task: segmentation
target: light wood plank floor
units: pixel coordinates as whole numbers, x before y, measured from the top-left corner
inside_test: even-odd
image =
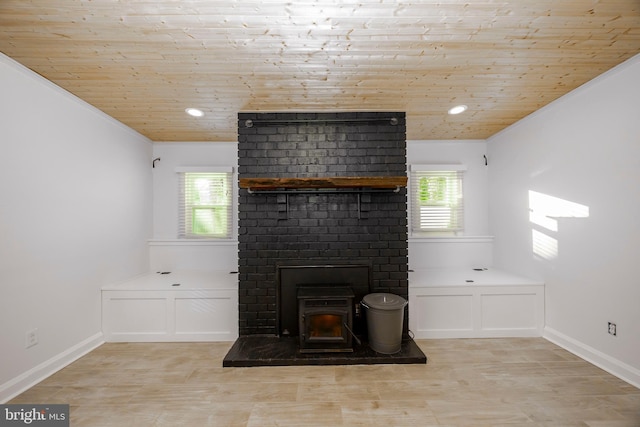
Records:
[[[16,398],[11,403],[67,403],[71,405],[71,425],[75,427],[94,426],[381,426],[483,426],[640,427],[640,390],[614,377],[541,338],[522,339],[420,340],[418,344],[429,358],[428,365],[403,365],[222,368],[222,360],[232,343],[115,343],[105,344]]]

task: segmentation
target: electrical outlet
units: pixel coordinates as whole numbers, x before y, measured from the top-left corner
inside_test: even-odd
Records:
[[[25,348],[29,348],[34,346],[39,343],[38,342],[37,329],[33,329],[29,331],[27,331],[26,335]]]
[[[608,333],[614,336],[618,335],[617,334],[616,328],[616,324],[611,322],[609,322],[608,325]]]

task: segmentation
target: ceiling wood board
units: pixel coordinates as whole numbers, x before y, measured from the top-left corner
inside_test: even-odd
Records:
[[[0,5],[0,51],[153,140],[158,141],[236,141],[238,111],[406,111],[408,140],[484,139],[640,52],[640,0],[558,0],[463,1],[457,0],[406,2],[379,0],[305,0],[301,1],[189,0],[72,1],[66,0],[1,0]],[[462,102],[470,108],[460,116],[447,116],[447,109]],[[205,116],[197,120],[184,114],[187,107],[203,108]]]

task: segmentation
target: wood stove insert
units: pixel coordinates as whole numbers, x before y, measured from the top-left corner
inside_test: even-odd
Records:
[[[354,292],[348,287],[300,287],[297,292],[299,329],[299,348],[302,353],[353,352],[352,340],[353,316],[353,304]]]
[[[353,332],[358,336],[365,336],[367,328],[364,314],[360,308],[360,302],[364,296],[371,292],[371,266],[362,264],[346,264],[342,265],[282,265],[277,268],[277,325],[278,335],[282,337],[295,337],[297,340],[300,334],[298,314],[299,310],[298,299],[298,290],[302,288],[346,288],[352,291],[354,295],[352,304]]]

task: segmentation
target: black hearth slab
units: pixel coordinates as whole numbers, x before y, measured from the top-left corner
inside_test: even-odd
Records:
[[[243,336],[238,338],[223,360],[223,367],[289,366],[314,365],[344,365],[367,364],[427,364],[427,357],[412,339],[403,340],[400,352],[388,355],[375,352],[365,343],[354,346],[354,351],[347,353],[307,353],[303,354],[299,352],[297,339],[289,337],[257,336]]]

